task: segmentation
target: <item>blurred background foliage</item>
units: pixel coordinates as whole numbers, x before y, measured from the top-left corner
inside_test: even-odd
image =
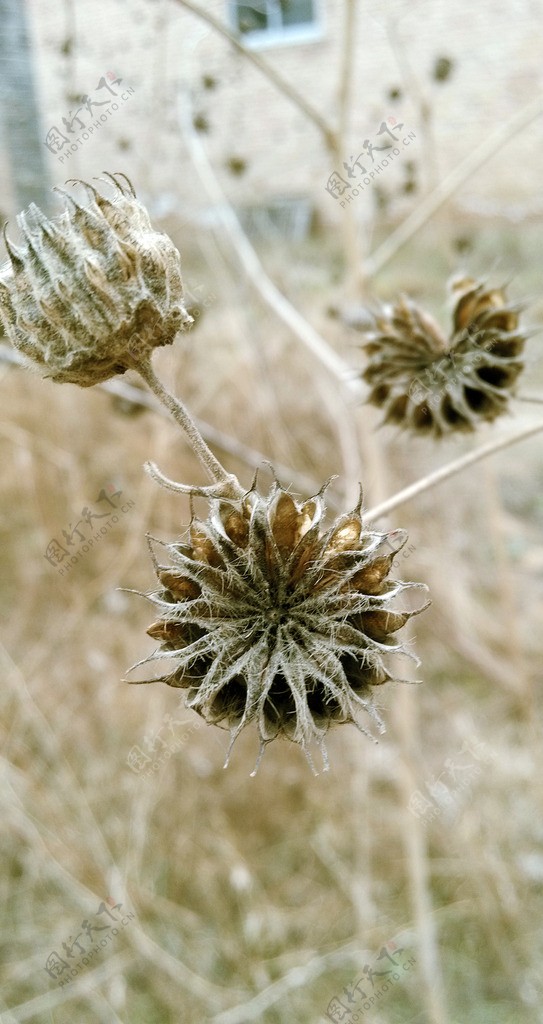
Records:
[[[121,394],[56,386],[11,364],[6,349],[1,369],[2,549],[2,817],[0,1022],[164,1024],[320,1023],[383,950],[393,940],[416,962],[362,1017],[378,1024],[530,1024],[543,1021],[541,980],[543,864],[541,708],[541,639],[543,623],[543,465],[537,436],[435,487],[379,522],[379,528],[407,527],[410,538],[397,574],[429,584],[433,606],[415,622],[410,642],[422,660],[415,685],[390,685],[377,695],[388,730],[376,746],[349,726],[329,734],[330,771],[313,778],[300,750],[284,741],[271,744],[256,778],[249,778],[257,753],[256,735],[242,735],[224,772],[228,734],[204,725],[167,687],[126,685],[127,667],[150,652],[150,606],[129,591],[154,587],[145,534],[169,540],[184,533],[191,516],[187,499],[158,489],[141,467],[151,457],[167,475],[184,482],[202,482],[201,472],[172,423],[134,401],[129,374],[120,381]],[[342,510],[362,479],[367,507],[483,442],[537,420],[537,406],[515,401],[510,415],[477,435],[434,444],[377,428],[379,413],[361,404],[304,348],[240,266],[240,248],[219,223],[202,178],[201,204],[211,215],[198,225],[174,209],[154,217],[180,247],[195,326],[155,358],[158,371],[201,421],[220,458],[248,487],[256,467],[269,480],[265,459],[279,466],[280,481],[305,497],[337,472],[329,493],[332,511]],[[356,374],[363,365],[354,321],[364,302],[408,292],[446,326],[445,281],[457,269],[509,283],[510,295],[527,303],[526,322],[542,321],[540,223],[537,215],[515,222],[497,212],[482,216],[448,203],[370,278],[356,273],[348,238],[361,227],[315,217],[301,238],[273,227],[250,229],[261,269]],[[44,969],[53,951],[65,960],[86,919],[105,926],[96,909],[109,897],[133,915],[114,938],[63,986]],[[101,490],[118,495],[118,522],[63,575],[44,557],[49,543],[79,522],[84,506],[105,513]],[[365,208],[364,246],[375,252],[394,235],[404,213],[374,193]],[[520,391],[543,395],[538,335],[530,341]],[[437,48],[432,89],[439,90],[452,71]],[[95,70],[101,72],[107,32],[104,24],[94,39]],[[419,208],[425,197],[405,188],[406,216]],[[179,5],[150,5],[175,22]],[[101,170],[89,141],[87,176]]]

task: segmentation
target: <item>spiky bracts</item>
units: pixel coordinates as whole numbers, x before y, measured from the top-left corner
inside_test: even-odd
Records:
[[[392,563],[407,537],[400,529],[387,534],[364,530],[360,506],[325,528],[324,490],[306,502],[298,502],[277,483],[265,498],[254,487],[240,500],[211,499],[208,519],[193,519],[185,543],[165,544],[169,565],[155,565],[161,589],[148,596],[158,609],[158,619],[147,631],[162,644],[144,663],[165,658],[172,667],[158,680],[187,690],[186,703],[208,722],[229,728],[233,743],[242,728],[255,721],[260,739],[260,756],[266,744],[281,734],[302,745],[310,760],[309,747],[313,739],[321,747],[325,763],[324,737],[331,724],[352,722],[365,732],[358,719],[365,711],[382,728],[371,690],[393,678],[385,664],[387,654],[404,650],[394,635],[414,613],[423,610],[418,596],[425,586],[389,579]],[[417,600],[413,608],[407,599],[414,590]]]
[[[504,288],[492,289],[470,278],[460,278],[452,282],[451,289],[454,305],[452,334],[448,341],[432,318],[407,297],[402,297],[393,305],[384,307],[375,317],[372,328],[364,331],[366,339],[364,346],[369,358],[363,377],[371,387],[368,401],[384,410],[384,423],[396,424],[414,432],[440,437],[456,431],[474,431],[482,421],[492,421],[507,410],[517,377],[523,368],[522,356],[527,335],[519,329],[518,309],[507,302]]]
[[[179,330],[193,321],[184,308],[180,253],[166,234],[153,230],[148,215],[125,175],[106,175],[116,194],[108,200],[89,184],[82,182],[89,195],[89,204],[83,208],[66,191],[56,189],[66,200],[66,210],[56,220],[49,220],[35,204],[17,217],[25,242],[18,248],[5,239],[10,261],[0,269],[0,316],[12,345],[47,372],[54,381],[90,386],[105,380],[148,358],[154,347],[170,344]]]

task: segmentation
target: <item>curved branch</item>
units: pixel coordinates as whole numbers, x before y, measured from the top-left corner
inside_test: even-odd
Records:
[[[234,475],[227,472],[206,443],[184,404],[177,398],[169,393],[154,372],[150,358],[134,365],[134,367],[157,398],[169,411],[176,422],[186,434],[193,450],[215,484],[223,488],[223,494],[238,497],[245,493]]]
[[[487,456],[534,435],[539,432],[543,431],[543,420],[526,427],[513,434],[481,446],[430,474],[400,491],[395,495],[376,506],[364,515],[364,523],[371,523],[415,497],[440,483]]]
[[[243,44],[222,22],[190,0],[175,0],[178,4],[204,20],[219,34],[224,38],[241,54],[270,80],[274,86],[295,105],[319,130],[322,134],[328,149],[333,150],[335,145],[336,133],[319,112],[317,108],[313,107],[298,91],[277,73],[275,69],[255,52],[248,49]]]
[[[245,273],[263,300],[274,313],[318,360],[353,399],[360,397],[364,389],[362,383],[353,370],[295,307],[268,276],[256,252],[247,237],[232,206],[225,195],[205,149],[192,124],[190,98],[186,95],[179,98],[179,122],[192,158],[208,196],[215,205],[215,211],[242,266]],[[335,424],[344,465],[346,480],[359,480],[359,449],[350,420],[337,402],[337,395],[329,393],[328,380],[325,378],[323,396]]]
[[[424,199],[406,219],[386,240],[367,261],[364,267],[365,276],[370,277],[379,271],[413,236],[474,172],[492,157],[517,134],[543,113],[543,101],[539,96],[524,107],[505,124],[494,132],[469,154],[443,181],[428,197]]]
[[[244,231],[218,180],[205,149],[191,123],[191,119],[180,104],[179,118],[192,159],[210,199],[216,206],[216,211],[241,263],[246,274],[265,302],[334,377],[355,395],[361,393],[362,387],[351,367],[342,359],[319,333],[291,303],[268,276],[256,252]],[[188,96],[184,99],[189,107]]]
[[[260,468],[269,460],[269,456],[239,441],[198,417],[193,417],[195,424],[208,444],[212,444],[254,470]],[[96,385],[97,388],[125,401],[137,408],[146,409],[169,418],[170,413],[153,395],[129,383],[124,379],[115,377]],[[308,474],[298,471],[274,458],[272,464],[279,479],[289,480],[300,493],[316,494],[323,481]],[[19,352],[6,344],[0,342],[0,369],[3,363],[17,366],[26,367],[26,360]],[[69,458],[59,449],[59,458],[71,465]],[[333,498],[329,495],[328,504],[331,509],[335,508]]]

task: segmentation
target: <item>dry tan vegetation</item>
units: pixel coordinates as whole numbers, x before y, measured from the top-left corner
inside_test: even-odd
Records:
[[[330,771],[313,777],[300,748],[281,740],[270,744],[256,778],[249,777],[259,750],[256,733],[243,732],[224,771],[229,737],[184,708],[179,693],[162,685],[130,686],[123,680],[129,667],[157,646],[146,634],[153,610],[136,592],[155,586],[145,533],[167,540],[182,536],[190,521],[189,499],[160,489],[142,469],[149,458],[176,481],[204,483],[203,473],[173,422],[101,388],[62,387],[2,362],[0,429],[2,484],[1,659],[2,819],[0,1024],[318,1024],[334,1018],[348,1024],[543,1024],[543,766],[540,693],[543,622],[543,472],[541,434],[497,453],[380,518],[378,529],[406,527],[410,538],[396,565],[398,577],[428,583],[433,604],[411,624],[407,642],[422,660],[418,671],[402,660],[396,671],[418,685],[390,685],[376,691],[387,730],[376,745],[349,725],[329,733]],[[336,473],[327,495],[331,514],[353,506],[362,480],[367,509],[476,446],[538,421],[538,406],[515,400],[511,413],[477,434],[435,443],[376,428],[380,413],[358,403],[306,347],[262,293],[263,271],[250,276],[239,237],[185,223],[179,215],[165,225],[182,253],[186,285],[204,306],[196,327],[154,358],[159,375],[203,423],[212,448],[248,488],[256,469],[269,482],[271,461],[284,485],[306,498]],[[258,255],[269,278],[348,366],[361,370],[360,335],[330,314],[355,293],[354,257],[380,253],[363,298],[389,300],[404,290],[443,322],[444,282],[459,269],[507,284],[513,299],[527,299],[527,322],[541,325],[541,223],[478,219],[439,206],[509,140],[529,140],[536,114],[536,100],[493,129],[485,123],[447,184],[412,202],[416,223],[395,252],[397,224],[377,209],[355,240],[354,216],[300,244],[259,243]],[[127,510],[63,576],[44,558],[49,542],[76,526],[86,505],[105,515],[107,504],[96,504],[103,489]],[[332,69],[339,96],[337,136],[312,106],[305,113],[329,146],[330,166],[341,166],[348,116],[353,33],[348,29],[358,4],[346,0],[342,66]],[[205,205],[220,202],[188,106],[177,125]],[[519,391],[543,396],[540,334],[530,341]],[[157,156],[142,137],[141,153],[123,147],[123,169],[152,168]],[[156,96],[163,98],[162,33],[154,51]],[[403,970],[372,985],[371,971],[390,970],[386,947]],[[416,73],[407,66],[406,89],[425,113]],[[348,1015],[348,993],[357,982],[367,994]],[[64,50],[73,72],[79,56],[77,38]],[[55,979],[50,956],[65,958],[68,967]],[[283,83],[283,92],[302,110],[305,99]],[[102,51],[105,20],[89,35]],[[195,4],[178,0],[163,22]],[[135,187],[153,195],[153,181],[134,180]],[[148,759],[142,772],[131,759],[135,750]]]
[[[213,1024],[321,1022],[330,1003],[394,937],[417,962],[361,1019],[383,1024],[402,1021],[463,1024],[525,1024],[541,1020],[543,834],[540,676],[543,550],[541,546],[543,472],[537,436],[422,495],[378,524],[408,527],[410,545],[397,570],[405,578],[428,582],[434,605],[414,623],[412,642],[422,660],[419,686],[391,686],[378,693],[388,730],[376,746],[348,726],[331,733],[331,772],[312,777],[300,749],[282,741],[270,745],[256,779],[248,777],[258,751],[255,735],[242,735],[224,772],[228,734],[202,724],[166,686],[131,687],[122,681],[128,666],[155,646],[145,633],[151,614],[144,600],[116,588],[148,589],[154,584],[144,533],[167,539],[180,535],[190,520],[187,500],[160,490],[141,468],[149,457],[174,479],[200,483],[202,474],[173,425],[150,410],[129,416],[106,391],[57,386],[15,368],[3,368],[1,425],[3,484],[2,820],[3,834],[1,1024],[95,1022]],[[198,416],[272,460],[292,467],[293,491],[340,473],[329,495],[339,509],[357,484],[345,477],[340,451],[342,429],[361,441],[360,474],[366,489],[366,507],[472,446],[464,438],[437,446],[375,429],[376,411],[348,406],[341,390],[259,303],[210,235],[191,253],[175,225],[188,279],[215,297],[196,328],[155,359],[162,376]],[[356,335],[327,318],[333,252],[323,238],[292,253],[278,247],[264,256],[274,275],[288,257],[300,268],[289,295],[353,365],[357,365]],[[78,518],[110,481],[134,505],[65,577],[43,557],[48,543]],[[50,953],[75,940],[82,927],[109,895],[134,914],[120,933],[63,988],[44,971]],[[441,223],[441,264],[415,245],[374,283],[383,298],[407,286],[431,307],[454,263]],[[178,749],[146,778],[126,763],[130,750],[161,729],[168,713],[181,720]],[[537,231],[526,231],[513,286],[517,298],[536,287]],[[517,402],[514,419],[484,430],[481,442],[537,417],[537,407]],[[471,264],[480,271],[497,238],[507,252],[508,236],[493,228],[493,239],[482,231]],[[543,391],[538,339],[533,340],[526,390]],[[408,805],[416,790],[433,802],[433,820],[418,818]],[[224,462],[249,486],[254,467],[225,453]],[[465,787],[445,773],[447,760],[470,769]],[[427,789],[440,779],[449,789]],[[532,323],[542,314],[533,303]]]

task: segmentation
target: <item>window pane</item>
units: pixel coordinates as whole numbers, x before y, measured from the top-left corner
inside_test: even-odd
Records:
[[[242,34],[257,31],[264,31],[268,28],[267,5],[265,0],[255,0],[254,4],[244,3],[236,3],[236,17],[238,29]]]
[[[299,25],[313,22],[314,18],[313,5],[313,0],[280,0],[283,25]]]

